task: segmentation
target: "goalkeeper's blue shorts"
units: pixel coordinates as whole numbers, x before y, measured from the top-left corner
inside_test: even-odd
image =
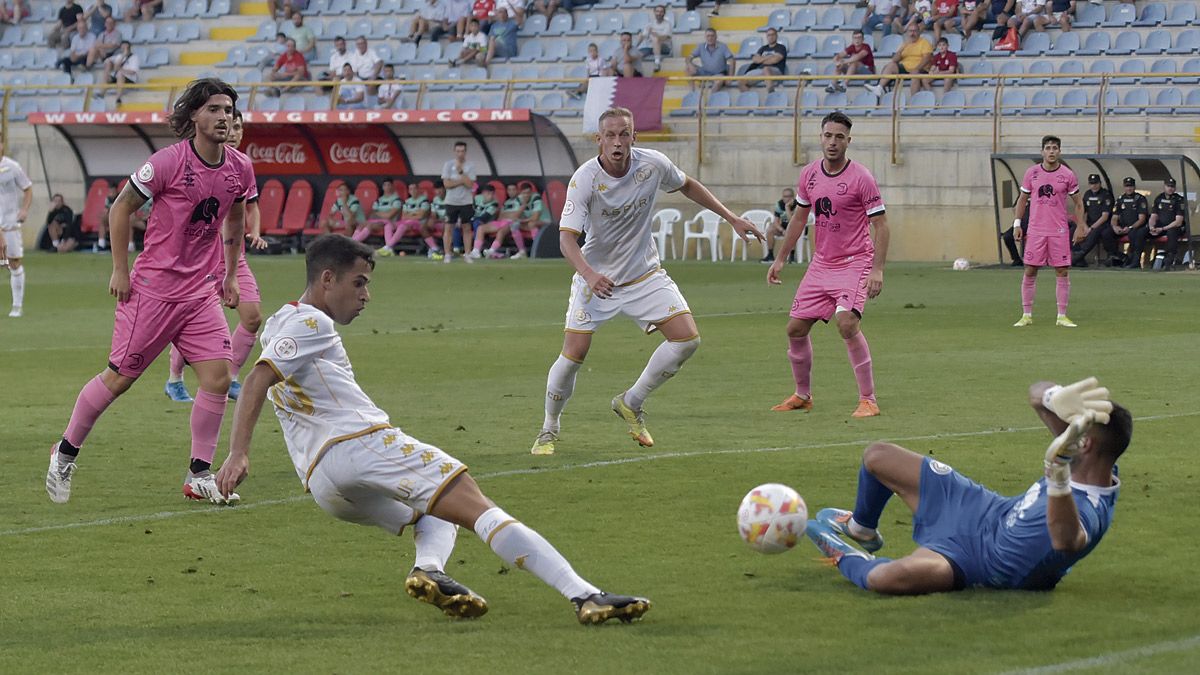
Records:
[[[993,530],[1000,513],[1008,499],[967,478],[942,462],[924,457],[919,492],[919,505],[913,521],[913,538],[919,545],[945,556],[955,569],[956,588],[988,585],[988,574],[984,561],[987,554],[984,537]]]

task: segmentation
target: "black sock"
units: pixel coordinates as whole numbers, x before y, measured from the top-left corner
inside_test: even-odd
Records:
[[[192,458],[190,465],[190,470],[192,474],[197,474],[211,470],[211,463],[200,459]]]
[[[79,453],[80,449],[70,444],[64,437],[58,444],[58,450],[59,454],[75,458]]]

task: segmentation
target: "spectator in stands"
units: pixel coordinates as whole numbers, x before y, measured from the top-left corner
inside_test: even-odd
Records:
[[[875,66],[873,52],[870,45],[865,42],[865,35],[863,31],[857,30],[852,33],[851,43],[841,52],[834,56],[835,65],[834,70],[836,75],[866,75],[875,73]],[[843,79],[839,81],[836,80],[825,88],[828,93],[846,92],[847,80]]]
[[[589,43],[587,49],[587,55],[585,58],[586,79],[575,89],[568,92],[568,95],[574,99],[579,99],[587,92],[590,78],[605,76],[609,76],[612,74],[605,60],[600,57],[598,46],[594,43]]]
[[[705,42],[697,47],[686,61],[686,69],[689,77],[731,76],[735,73],[736,62],[733,54],[725,43],[717,40],[717,33],[712,27],[705,30]],[[714,81],[713,86],[713,93],[720,90],[725,86],[725,81]],[[689,85],[691,90],[695,90],[695,82],[690,80]],[[699,59],[699,65],[695,62]]]
[[[380,86],[376,94],[375,100],[377,108],[393,108],[400,99],[401,93],[401,85],[393,80],[396,79],[393,66],[389,64],[384,66],[381,76],[383,80],[390,81]]]
[[[970,37],[976,29],[987,20],[990,4],[988,0],[961,0],[959,4],[959,23],[964,39]]]
[[[104,78],[107,83],[117,85],[117,94],[116,103],[121,104],[124,85],[128,83],[137,83],[140,70],[140,58],[133,52],[131,43],[127,41],[122,41],[117,52],[105,59],[104,64]]]
[[[959,13],[959,0],[934,0],[933,14],[930,22],[934,33],[935,44],[940,39],[943,31],[956,31],[961,24]]]
[[[560,0],[534,0],[532,3],[533,10],[541,14],[549,21],[560,6]]]
[[[945,37],[940,37],[937,42],[937,47],[934,53],[928,60],[928,64],[925,72],[934,75],[951,75],[958,74],[959,68],[957,54],[949,49],[949,40]],[[943,93],[948,92],[956,86],[956,79],[948,77],[943,80]],[[918,80],[921,89],[932,90],[932,79]]]
[[[96,36],[95,42],[87,57],[85,64],[88,69],[92,68],[95,63],[103,61],[118,51],[123,40],[113,17],[109,16],[106,20],[105,31]]]
[[[794,189],[789,187],[784,189],[774,208],[773,219],[765,231],[767,252],[760,262],[768,264],[774,262],[775,258],[774,253],[775,242],[777,238],[786,235],[786,229],[796,206],[795,193]],[[795,260],[795,253],[793,249],[791,261]],[[861,35],[861,30],[855,32]]]
[[[366,81],[378,80],[382,71],[383,60],[374,49],[370,48],[365,37],[359,36],[355,41],[355,50],[350,56],[350,62],[359,80]],[[374,93],[377,87],[372,85],[367,88],[369,93]]]
[[[339,84],[337,103],[337,109],[363,109],[366,98],[366,87],[350,63],[345,63],[340,78],[336,80]]]
[[[276,61],[272,69],[266,76],[266,82],[299,82],[308,80],[309,76],[306,58],[298,51],[295,39],[288,38],[286,44],[286,51]],[[300,16],[298,13],[293,16]]]
[[[18,24],[24,16],[28,15],[28,7],[23,4],[23,0],[0,0],[0,23],[8,23],[14,25]]]
[[[343,36],[339,36],[334,37],[333,49],[330,54],[328,70],[322,72],[320,78],[323,80],[329,80],[339,78],[345,65],[352,62],[351,55],[347,49],[346,42]]]
[[[307,72],[307,62],[315,58],[316,54],[316,37],[311,28],[304,24],[304,16],[298,11],[293,13],[291,18],[292,22],[291,26],[285,29],[287,36],[295,42],[296,49],[305,59]]]
[[[70,45],[71,40],[76,31],[75,25],[84,13],[84,9],[73,0],[65,0],[64,5],[58,12],[57,20],[47,36],[47,43],[49,47],[59,49],[67,49]]]
[[[85,21],[77,21],[75,25],[76,32],[72,37],[69,51],[57,62],[57,66],[73,77],[72,66],[85,64],[96,41],[96,36],[89,31]]]
[[[1109,224],[1114,204],[1114,199],[1111,192],[1101,186],[1101,178],[1097,173],[1088,176],[1089,189],[1083,193],[1083,202],[1087,226],[1079,231],[1077,239],[1081,241],[1073,252],[1072,266],[1077,267],[1087,267],[1086,256],[1102,241],[1109,256],[1109,260],[1118,255],[1115,238],[1103,236],[1105,230],[1111,230]]]
[[[985,0],[987,7],[984,23],[993,23],[997,24],[996,32],[993,36],[993,40],[999,35],[1007,32],[1007,22],[1015,10],[1016,0]]]
[[[1016,8],[1018,12],[1008,20],[1008,28],[1018,28],[1018,34],[1023,37],[1035,25],[1038,18],[1045,18],[1046,0],[1017,0]]]
[[[336,198],[329,211],[320,221],[319,227],[323,230],[322,234],[332,233],[338,230],[343,230],[347,233],[352,233],[360,223],[365,221],[364,213],[358,199],[351,191],[349,186],[343,182],[336,189]]]
[[[702,4],[705,0],[686,0],[686,7],[687,11],[693,11]],[[721,5],[725,3],[726,0],[716,0],[715,6],[710,15],[713,16],[719,16],[719,10]]]
[[[480,189],[480,194],[476,195],[474,201],[474,212],[472,220],[472,227],[474,231],[474,240],[473,249],[467,256],[476,259],[481,259],[483,255],[482,251],[486,236],[490,234],[494,235],[507,225],[499,223],[496,219],[499,209],[499,205],[495,198],[494,187],[490,184],[483,184]],[[502,238],[496,236],[488,252],[488,258],[501,258],[506,257],[498,251],[503,242]]]
[[[423,38],[432,36],[434,29],[440,27],[446,18],[446,6],[439,0],[426,0],[426,4],[422,5],[410,23],[410,29],[409,34],[401,39],[402,42],[414,42],[419,45]]]
[[[282,7],[283,18],[290,20],[293,15],[301,12],[308,8],[308,0],[283,0]],[[278,0],[267,0],[268,8],[273,21],[278,21],[281,13]]]
[[[1161,270],[1168,271],[1174,266],[1178,251],[1179,239],[1186,234],[1185,215],[1187,211],[1186,199],[1176,192],[1176,182],[1174,178],[1169,177],[1164,180],[1164,190],[1154,200],[1147,226],[1144,230],[1147,234],[1139,236],[1138,242],[1131,235],[1131,248],[1136,250],[1139,255],[1147,242],[1162,237],[1167,237],[1164,261]]]
[[[513,20],[518,28],[523,27],[526,16],[526,0],[496,0],[495,5],[497,17],[499,14],[500,10],[504,10],[508,16]],[[564,5],[564,8],[570,11],[571,7]]]
[[[653,56],[655,74],[661,70],[662,57],[672,55],[672,34],[674,30],[673,18],[667,15],[665,5],[659,5],[654,8],[652,21],[646,25],[640,35],[638,44],[643,56]]]
[[[440,27],[436,28],[433,32],[432,39],[439,40],[442,35],[449,35],[452,42],[462,41],[467,31],[467,24],[472,14],[472,5],[471,0],[440,0],[444,7],[444,17]]]
[[[786,74],[786,68],[787,50],[786,46],[778,42],[778,34],[776,28],[769,28],[766,33],[767,42],[761,46],[751,58],[751,62],[742,70],[741,74],[745,75],[757,72],[767,76],[777,76]],[[741,80],[738,85],[741,91],[747,91],[758,84],[760,80]],[[767,92],[771,93],[781,82],[770,79],[767,83]]]
[[[1128,235],[1130,243],[1134,242],[1135,231],[1145,227],[1149,211],[1146,198],[1142,195],[1136,192],[1136,180],[1132,177],[1125,177],[1123,181],[1123,194],[1116,198],[1114,207],[1111,231],[1103,235],[1111,240],[1112,245],[1116,247],[1120,238]],[[1140,267],[1140,255],[1132,255],[1133,251],[1125,260],[1124,268],[1135,269]],[[1106,241],[1105,248],[1107,249],[1110,242]]]
[[[75,216],[71,208],[65,205],[63,196],[59,194],[54,194],[51,201],[51,206],[46,218],[45,226],[42,233],[39,237],[39,248],[46,251],[65,253],[76,249],[81,235],[74,226]]]
[[[126,21],[132,21],[139,18],[146,21],[152,21],[157,13],[161,9],[164,0],[132,0],[131,5],[126,14]]]
[[[610,59],[610,68],[613,74],[619,77],[642,77],[640,70],[642,57],[641,51],[634,48],[632,34],[628,32],[622,32],[619,37],[619,46]]]
[[[904,6],[902,0],[869,0],[862,24],[862,31],[867,34],[873,33],[874,29],[881,26],[884,36],[890,35],[893,31],[901,32],[900,21],[905,14]]]
[[[474,0],[471,11],[473,17],[479,22],[481,31],[486,35],[490,29],[490,23],[494,18],[495,4],[495,0]]]
[[[102,0],[96,0],[84,10],[83,19],[88,21],[90,31],[98,36],[106,30],[106,18],[113,16],[113,7]]]
[[[1034,18],[1034,29],[1040,33],[1048,27],[1060,27],[1063,32],[1070,32],[1072,25],[1072,16],[1076,11],[1076,0],[1050,0],[1048,11]]]
[[[268,52],[257,65],[260,69],[269,68],[280,56],[286,52],[287,35],[282,32],[277,32],[275,41],[270,46]]]
[[[507,59],[516,56],[518,52],[517,39],[518,24],[514,20],[510,19],[507,10],[503,7],[498,6],[496,12],[496,19],[491,25],[487,54],[484,60],[484,65],[490,65],[496,57]]]
[[[933,17],[933,5],[932,0],[911,0],[907,10],[907,15],[903,22],[906,27],[911,24],[916,24],[923,29],[931,28]]]
[[[457,57],[450,60],[451,67],[456,67],[460,64],[476,63],[482,65],[486,56],[488,39],[480,30],[480,22],[473,17],[468,24],[467,33],[464,37],[462,47]]]
[[[876,95],[881,97],[886,89],[890,90],[895,81],[889,75],[903,75],[920,72],[920,68],[926,65],[929,58],[933,51],[932,45],[921,36],[921,28],[918,22],[910,21],[906,27],[904,41],[901,47],[897,49],[891,60],[882,68],[880,82],[874,85],[870,84],[865,85],[867,89]],[[919,81],[914,79],[910,87],[910,93],[915,94],[919,87]]]

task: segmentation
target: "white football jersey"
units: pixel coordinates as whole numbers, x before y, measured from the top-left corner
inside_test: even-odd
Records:
[[[607,174],[596,156],[584,163],[574,174],[569,185],[559,227],[563,230],[586,234],[586,240],[582,252],[589,265],[618,285],[640,280],[659,266],[659,257],[651,232],[657,190],[672,191],[680,189],[686,181],[686,175],[661,152],[634,147],[631,151],[631,166],[623,177],[615,178]]]
[[[268,364],[283,381],[270,388],[268,394],[283,430],[286,445],[297,472],[307,488],[307,479],[325,451],[333,444],[391,427],[387,414],[374,404],[356,382],[351,365],[333,321],[329,316],[311,305],[296,302],[286,304],[267,320],[261,339],[263,350],[258,362]]]
[[[18,162],[4,155],[0,160],[0,229],[17,229],[17,217],[24,198],[24,190],[32,185],[32,183]]]

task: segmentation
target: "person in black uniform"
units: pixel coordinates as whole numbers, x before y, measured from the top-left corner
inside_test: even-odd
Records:
[[[1144,228],[1148,215],[1148,205],[1145,197],[1135,192],[1136,182],[1131,176],[1123,179],[1124,192],[1115,201],[1111,226],[1105,233],[1102,240],[1106,250],[1117,249],[1121,237],[1128,236],[1131,244],[1130,252],[1123,266],[1127,269],[1136,269],[1140,267],[1140,249],[1135,249],[1134,245],[1137,229]]]
[[[1186,226],[1185,216],[1186,212],[1186,199],[1176,192],[1176,180],[1168,177],[1164,182],[1164,191],[1154,198],[1147,226],[1136,231],[1137,241],[1131,235],[1131,247],[1135,247],[1138,251],[1142,251],[1147,241],[1152,241],[1160,237],[1167,237],[1163,270],[1170,270],[1176,260],[1179,238],[1184,235]]]
[[[1024,235],[1028,227],[1029,211],[1028,204],[1018,221],[1019,223],[1001,233],[1002,242],[1008,251],[1012,260],[1009,266],[1018,267],[1024,267],[1023,258],[1016,241],[1014,230],[1019,226]],[[1023,248],[1024,237],[1022,237],[1022,246]]]
[[[1099,174],[1092,174],[1088,176],[1089,189],[1083,194],[1083,201],[1087,223],[1085,230],[1081,233],[1081,242],[1074,252],[1072,265],[1076,267],[1087,267],[1086,257],[1095,247],[1103,241],[1110,259],[1119,254],[1116,244],[1116,239],[1103,240],[1104,231],[1111,230],[1109,223],[1114,208],[1114,197],[1110,191],[1102,187]]]

